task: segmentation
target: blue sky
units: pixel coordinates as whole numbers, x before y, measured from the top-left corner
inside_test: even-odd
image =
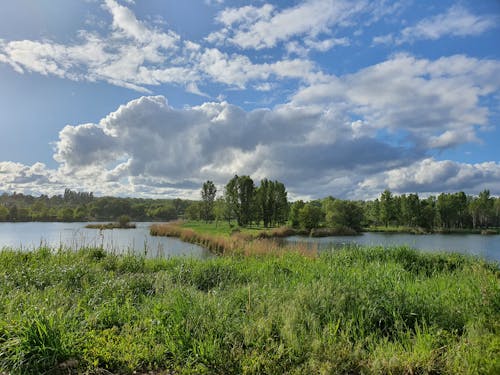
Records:
[[[0,5],[0,192],[59,194],[67,187],[103,195],[198,198],[201,183],[210,178],[221,188],[235,173],[284,181],[292,198],[316,198],[330,195],[352,199],[371,199],[387,188],[397,193],[417,192],[423,195],[462,190],[473,195],[486,188],[496,195],[500,195],[500,42],[500,2],[493,0],[472,1],[360,0],[259,1],[189,0],[135,0],[20,0]]]

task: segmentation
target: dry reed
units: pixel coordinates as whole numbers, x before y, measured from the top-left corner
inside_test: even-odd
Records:
[[[277,241],[272,239],[297,233],[289,228],[278,228],[268,232],[261,232],[255,236],[248,233],[234,232],[230,237],[204,234],[189,228],[183,228],[179,222],[159,224],[151,225],[150,231],[151,235],[158,236],[177,237],[183,241],[196,244],[204,247],[218,255],[243,255],[248,256],[273,254],[274,255],[282,255],[288,252],[296,252],[308,257],[316,257],[318,252],[318,248],[309,244],[302,243],[282,245]]]

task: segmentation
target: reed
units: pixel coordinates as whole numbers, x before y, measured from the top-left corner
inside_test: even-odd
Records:
[[[255,255],[272,254],[279,255],[285,252],[297,252],[306,256],[313,257],[317,255],[317,247],[304,244],[291,245],[284,248],[279,242],[273,239],[283,237],[296,232],[288,228],[278,228],[271,231],[261,232],[254,234],[245,232],[235,231],[229,236],[202,233],[190,228],[184,228],[180,222],[175,223],[159,224],[153,224],[150,229],[150,234],[154,236],[165,236],[176,237],[186,242],[193,243],[204,247],[218,255]]]

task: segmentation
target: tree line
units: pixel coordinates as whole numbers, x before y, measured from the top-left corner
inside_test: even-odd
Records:
[[[135,221],[166,221],[173,220],[183,217],[186,209],[192,202],[188,200],[174,199],[153,199],[106,197],[96,197],[90,192],[78,192],[66,189],[63,194],[50,196],[44,194],[38,197],[17,193],[0,195],[0,221],[93,221],[116,220],[121,216],[126,215]]]
[[[285,184],[275,180],[263,179],[257,186],[250,176],[235,176],[229,180],[220,194],[212,181],[203,182],[199,200],[123,198],[113,197],[96,197],[91,193],[74,191],[67,189],[60,195],[35,197],[18,193],[0,195],[0,221],[68,221],[115,220],[124,214],[136,221],[167,221],[181,218],[195,220],[235,223],[240,226],[259,225],[270,227],[287,225],[306,230],[324,227],[359,231],[366,227],[395,227],[420,228],[426,231],[480,229],[500,226],[500,198],[491,196],[489,190],[484,190],[476,196],[467,195],[463,192],[443,193],[422,198],[417,193],[397,195],[386,189],[376,200],[360,201],[342,200],[331,197],[315,200],[289,202]]]

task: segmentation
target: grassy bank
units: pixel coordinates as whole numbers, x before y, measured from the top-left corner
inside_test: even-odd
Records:
[[[308,258],[297,253],[247,257],[222,257],[205,261],[185,259],[153,260],[106,254],[100,249],[53,253],[45,249],[30,253],[0,251],[0,370],[20,374],[61,373],[79,373],[98,374],[148,372],[169,374],[200,373],[233,374],[378,373],[495,374],[500,372],[500,273],[497,266],[460,255],[423,254],[408,249],[352,248]]]

